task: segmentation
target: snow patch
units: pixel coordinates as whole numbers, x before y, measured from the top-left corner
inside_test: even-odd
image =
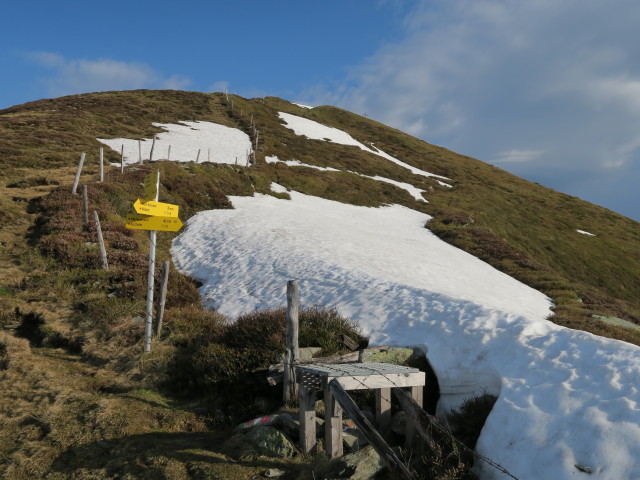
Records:
[[[298,135],[305,136],[310,139],[323,140],[328,140],[338,144],[355,146],[363,150],[385,158],[390,161],[409,170],[415,174],[427,177],[437,177],[445,180],[449,180],[448,178],[427,172],[412,166],[395,158],[372,145],[373,149],[369,148],[356,140],[347,133],[341,130],[323,125],[317,122],[297,116],[289,114],[283,112],[279,112],[279,117],[285,121],[286,127],[292,130]]]
[[[287,193],[287,188],[274,182],[272,182],[270,186],[270,190],[276,193]]]
[[[140,139],[140,148],[143,161],[149,161],[152,144],[154,149],[153,160],[164,160],[168,159],[181,162],[195,162],[198,157],[198,162],[209,162],[246,165],[248,155],[252,152],[252,144],[248,135],[240,130],[211,122],[199,121],[182,121],[178,124],[171,124],[153,123],[153,125],[161,128],[165,131],[158,134],[154,143],[152,138]],[[110,139],[96,139],[119,154],[124,147],[124,163],[127,165],[139,162],[139,144],[137,139],[118,138]]]
[[[580,230],[575,230],[579,233],[585,235],[594,237],[598,235],[596,235],[594,234],[586,231]]]

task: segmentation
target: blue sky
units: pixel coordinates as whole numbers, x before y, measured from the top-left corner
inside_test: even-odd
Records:
[[[598,204],[640,221],[640,48],[640,4],[635,0],[394,0],[257,1],[237,0],[224,2],[208,1],[17,2],[5,7],[0,38],[0,108],[42,98],[93,91],[144,88],[171,88],[204,91],[229,91],[247,97],[272,95],[313,105],[331,104],[364,114],[426,140],[495,165],[528,179]]]

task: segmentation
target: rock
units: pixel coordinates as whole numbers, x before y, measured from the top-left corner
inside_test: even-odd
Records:
[[[267,478],[276,478],[285,475],[286,473],[285,471],[274,468],[271,468],[264,472],[263,476]]]
[[[246,455],[253,454],[270,457],[292,457],[295,453],[295,446],[284,433],[272,426],[257,425],[245,431],[241,431],[230,438],[225,445],[225,450],[233,457],[239,458]]]
[[[322,479],[329,479],[370,480],[385,467],[383,460],[371,446],[366,446],[358,451],[333,460],[319,470],[317,478]]]
[[[406,432],[406,428],[408,417],[407,413],[403,411],[398,411],[392,416],[391,423],[391,430],[395,433],[399,435],[403,435],[404,436]]]
[[[367,362],[374,362],[387,363],[399,365],[403,365],[413,353],[413,349],[407,348],[390,347],[390,348],[383,350],[371,349],[373,350],[362,350],[360,357],[360,362],[366,363]]]
[[[312,358],[322,350],[320,347],[306,347],[304,348],[300,348],[299,351],[299,361],[302,362],[311,360]]]

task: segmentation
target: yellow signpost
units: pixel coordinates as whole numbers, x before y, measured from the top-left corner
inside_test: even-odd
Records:
[[[166,217],[178,217],[179,206],[162,202],[148,201],[144,202],[140,199],[137,199],[133,206],[138,214]]]
[[[143,182],[144,188],[143,199],[137,199],[133,205],[137,213],[127,215],[126,229],[150,230],[150,243],[147,294],[147,305],[145,327],[145,339],[144,352],[151,352],[152,321],[155,269],[156,237],[158,231],[167,231],[171,232],[178,231],[183,225],[182,221],[178,218],[179,206],[160,202],[158,200],[159,192],[160,174],[158,170],[146,176]]]
[[[178,217],[156,216],[137,214],[128,214],[127,219],[126,228],[133,229],[144,230],[167,231],[177,231],[184,225]]]

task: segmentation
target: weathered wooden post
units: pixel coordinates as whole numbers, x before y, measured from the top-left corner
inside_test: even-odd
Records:
[[[299,362],[298,327],[299,299],[298,284],[297,280],[290,280],[287,284],[287,301],[286,322],[287,326],[286,335],[286,345],[284,365],[284,374],[283,397],[284,403],[289,403],[296,399],[298,394],[298,386],[296,382],[295,367]]]
[[[156,308],[156,336],[160,336],[162,326],[165,307],[166,296],[168,281],[169,274],[170,264],[169,260],[164,260],[163,265],[161,279],[158,297],[158,302]]]
[[[121,173],[124,173],[124,145],[122,145],[121,148]]]
[[[255,165],[256,161],[256,156],[258,148],[259,138],[259,134],[260,134],[259,130],[256,131],[255,148],[253,154],[253,162]]]
[[[99,156],[100,160],[99,161],[99,181],[102,182],[104,181],[104,151],[103,147],[100,147],[100,151]]]
[[[170,160],[171,152],[171,145],[168,146],[167,160]]]
[[[96,227],[96,231],[99,245],[100,253],[100,258],[103,270],[108,270],[107,256],[105,247],[102,233],[99,219],[97,211],[94,210],[94,219]]]
[[[201,149],[198,149],[197,155],[195,163],[198,163],[199,161],[199,160]]]
[[[82,188],[82,192],[83,214],[83,223],[87,228],[89,224],[88,202],[88,192],[87,185],[83,185]]]
[[[139,158],[139,163],[142,164],[143,162],[141,148],[141,141],[139,138],[138,142]]]
[[[71,193],[73,194],[77,194],[77,189],[82,169],[85,160],[86,154],[85,152],[82,152],[79,160]]]
[[[207,153],[207,162],[210,162],[210,148],[208,148]]]
[[[156,136],[154,136],[152,142],[152,143],[149,160],[151,163],[153,160],[153,155],[155,146]]]

